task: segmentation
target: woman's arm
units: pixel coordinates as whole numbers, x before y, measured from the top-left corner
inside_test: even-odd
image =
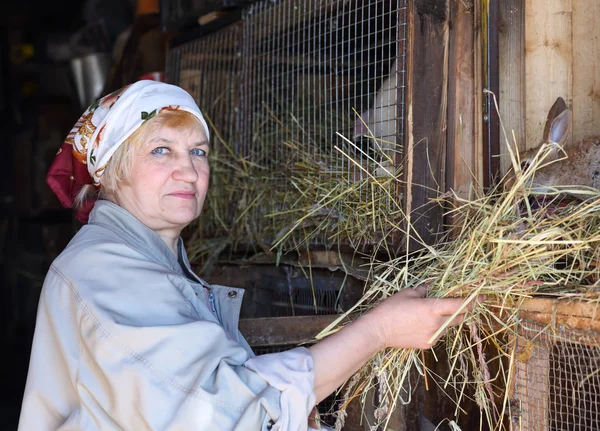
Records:
[[[427,343],[437,331],[464,303],[464,299],[457,298],[447,299],[425,298],[426,288],[421,288],[404,290],[387,299],[363,316],[339,331],[310,347],[314,360],[315,383],[314,387],[317,403],[329,395],[379,351],[387,347],[404,348],[418,348],[425,349],[432,346]],[[472,304],[463,309],[451,323],[453,325],[462,321],[466,312],[471,309]]]

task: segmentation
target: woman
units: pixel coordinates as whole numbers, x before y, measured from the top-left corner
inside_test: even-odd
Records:
[[[461,299],[436,300],[423,298],[425,290],[399,292],[342,330],[313,346],[270,355],[255,356],[237,329],[243,291],[238,289],[207,284],[192,272],[180,236],[182,229],[200,215],[209,182],[209,130],[192,97],[177,86],[142,80],[100,100],[86,111],[64,142],[48,174],[48,182],[65,206],[79,205],[78,218],[87,223],[52,264],[42,290],[19,429],[36,431],[61,429],[186,430],[307,430],[307,418],[315,405],[331,393],[377,352],[386,347],[429,348],[427,341],[447,319],[464,305]],[[468,307],[464,307],[452,323],[459,323]]]

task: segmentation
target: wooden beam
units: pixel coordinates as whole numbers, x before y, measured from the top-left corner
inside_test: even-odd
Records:
[[[589,302],[572,301],[541,298],[533,298],[524,301],[519,314],[520,318],[550,325],[563,325],[569,328],[574,329],[588,331],[594,331],[598,336],[600,342],[600,304]]]
[[[283,317],[240,319],[239,325],[239,329],[246,339],[249,345],[253,347],[280,345],[296,345],[316,342],[315,337],[325,328],[339,317],[339,315],[311,315],[309,316]]]
[[[460,198],[468,199],[474,186],[481,184],[482,179],[481,164],[481,142],[477,142],[474,138],[475,121],[481,121],[475,117],[475,70],[474,41],[475,16],[472,3],[453,1],[451,5],[451,22],[448,73],[448,127],[447,150],[447,169],[446,176],[448,188],[453,190]]]
[[[406,183],[405,192],[406,212],[409,217],[407,221],[413,228],[410,233],[411,239],[408,249],[421,249],[420,241],[414,239],[417,235],[425,243],[433,243],[438,233],[442,231],[442,208],[437,204],[430,201],[446,191],[445,180],[447,109],[448,32],[446,2],[441,0],[411,0],[408,17],[407,83],[407,107],[404,174]]]

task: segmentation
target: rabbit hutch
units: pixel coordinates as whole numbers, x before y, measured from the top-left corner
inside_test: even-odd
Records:
[[[465,202],[475,202],[503,182],[504,175],[516,168],[513,155],[541,145],[546,115],[555,98],[563,97],[572,114],[572,141],[598,134],[600,119],[600,5],[595,1],[496,0],[274,1],[164,0],[161,5],[162,27],[171,34],[167,52],[166,79],[190,91],[211,125],[211,186],[201,221],[186,232],[189,257],[198,272],[210,282],[245,288],[240,328],[257,353],[267,353],[314,342],[315,336],[336,320],[353,318],[352,310],[376,278],[375,262],[419,259],[443,242],[447,248],[476,233],[479,219],[453,210]],[[595,313],[599,298],[595,275],[586,274],[589,290],[567,295],[520,295],[509,318],[505,306],[491,307],[482,330],[470,329],[475,361],[487,371],[476,378],[472,364],[465,363],[459,380],[479,379],[485,393],[484,400],[472,388],[451,389],[448,376],[455,372],[456,357],[442,348],[417,354],[428,371],[418,370],[401,382],[404,396],[385,399],[376,383],[358,397],[336,393],[319,405],[324,424],[346,430],[512,429],[517,430],[600,429],[600,314]],[[523,198],[512,218],[532,210]],[[565,273],[564,252],[555,266]],[[513,237],[492,243],[513,244]],[[494,406],[490,411],[481,407],[486,402]]]

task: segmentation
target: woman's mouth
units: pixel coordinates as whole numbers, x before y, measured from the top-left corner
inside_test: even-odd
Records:
[[[195,198],[195,194],[194,192],[186,191],[175,191],[177,192],[170,193],[169,196],[171,196],[182,199],[193,199]]]

